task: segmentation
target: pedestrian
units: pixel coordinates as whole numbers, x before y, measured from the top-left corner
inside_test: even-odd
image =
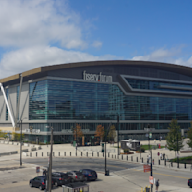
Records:
[[[147,165],[149,162],[149,156],[147,154]]]
[[[46,176],[46,169],[44,169],[43,172],[43,176]]]
[[[160,160],[162,160],[162,153],[160,153]]]
[[[156,192],[158,192],[159,184],[159,178],[156,182]]]

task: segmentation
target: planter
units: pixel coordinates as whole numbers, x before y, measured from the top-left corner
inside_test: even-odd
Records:
[[[134,152],[129,152],[125,153],[119,153],[123,155],[126,154],[124,155],[130,154],[134,154]]]

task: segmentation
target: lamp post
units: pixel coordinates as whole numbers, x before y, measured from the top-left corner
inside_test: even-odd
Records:
[[[150,152],[151,154],[151,176],[153,176],[152,163],[152,150],[150,146],[150,132],[149,134],[150,128],[150,124],[148,124],[148,130],[149,128],[148,134],[148,138],[149,144],[148,142]],[[151,192],[153,192],[153,184],[151,184]]]
[[[30,126],[30,134],[31,132],[30,136],[31,142],[32,140],[32,138],[31,140],[32,136],[31,137],[32,133],[33,126]]]
[[[48,184],[49,188],[49,192],[51,192],[52,184],[52,159],[53,145],[53,127],[51,127],[51,148],[50,153],[49,168],[49,186]]]
[[[27,119],[25,116],[22,120],[21,118],[19,122],[20,124],[20,166],[22,166],[22,121],[25,119]]]
[[[179,168],[179,158],[178,155],[179,157],[178,150],[178,130],[177,132],[177,168]]]
[[[118,148],[117,153],[117,157],[119,157],[119,115],[117,115],[117,127],[118,125],[117,130],[117,138]]]

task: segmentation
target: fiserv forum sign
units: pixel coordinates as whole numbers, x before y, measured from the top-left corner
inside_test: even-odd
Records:
[[[86,73],[86,71],[83,71],[83,79],[89,81],[95,81],[108,82],[112,82],[112,76],[110,76],[102,75],[102,72],[101,72],[97,75],[98,74],[94,74]]]

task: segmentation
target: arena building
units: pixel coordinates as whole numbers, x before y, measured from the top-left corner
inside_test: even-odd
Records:
[[[177,119],[180,127],[186,131],[190,125],[192,118],[192,68],[172,64],[144,61],[130,61],[115,60],[111,61],[101,61],[83,62],[48,66],[37,68],[0,80],[1,85],[0,100],[0,129],[7,132],[19,131],[19,122],[25,135],[26,139],[31,140],[38,138],[42,142],[50,141],[50,127],[54,127],[54,142],[71,142],[73,138],[73,127],[78,123],[83,131],[85,139],[89,140],[90,137],[94,136],[97,125],[103,125],[106,129],[110,123],[114,124],[117,130],[119,126],[120,139],[146,139],[146,133],[145,129],[149,123],[154,130],[152,132],[152,139],[158,139],[160,136],[164,138],[168,131],[168,127],[172,119]],[[116,122],[119,115],[119,124]]]

